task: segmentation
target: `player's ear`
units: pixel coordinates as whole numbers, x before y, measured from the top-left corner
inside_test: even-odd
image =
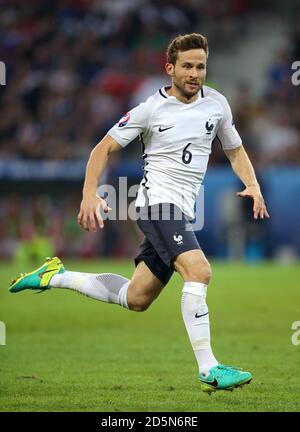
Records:
[[[166,73],[170,76],[174,76],[174,65],[170,63],[166,63],[165,66]]]

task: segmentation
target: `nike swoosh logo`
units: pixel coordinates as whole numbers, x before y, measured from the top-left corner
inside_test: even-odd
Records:
[[[195,314],[195,318],[199,318],[203,316],[208,315],[208,311],[207,313],[200,315],[197,313]]]
[[[47,270],[38,274],[39,278],[42,278],[44,274],[49,273],[47,272],[52,272],[53,270],[54,269],[50,270]]]
[[[204,383],[214,387],[218,387],[218,380],[217,382],[216,377],[212,382],[208,382],[200,379],[200,381]]]
[[[174,126],[163,128],[160,126],[158,130],[160,132],[162,132],[168,130],[172,128],[174,128]]]

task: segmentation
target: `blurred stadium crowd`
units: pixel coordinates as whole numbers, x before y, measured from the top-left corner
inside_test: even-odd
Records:
[[[274,2],[268,1],[263,2],[242,0],[203,1],[195,0],[105,0],[101,1],[87,0],[41,1],[27,0],[26,2],[16,1],[2,1],[0,19],[0,57],[7,67],[7,85],[1,89],[0,110],[0,158],[10,158],[63,160],[67,158],[86,158],[91,149],[113,124],[129,109],[159,87],[165,80],[163,68],[166,46],[175,34],[189,32],[193,30],[207,34],[213,57],[217,56],[220,49],[234,49],[235,40],[244,36],[247,15],[271,11]],[[253,152],[260,162],[267,163],[300,163],[300,155],[298,143],[300,130],[299,95],[291,85],[291,60],[300,58],[300,17],[298,17],[287,51],[278,52],[268,72],[269,81],[264,95],[258,100],[254,98],[246,84],[240,85],[236,95],[232,95],[231,101],[237,127],[248,147],[260,145],[260,151]],[[218,156],[215,163],[223,163],[225,159]],[[223,83],[216,83],[221,89]]]
[[[0,60],[5,63],[7,71],[7,85],[0,88],[0,160],[48,160],[87,159],[91,150],[103,135],[124,113],[158,89],[162,83],[168,83],[163,68],[166,46],[173,36],[193,31],[207,35],[212,55],[216,56],[225,50],[230,54],[238,40],[247,37],[247,19],[252,16],[276,12],[277,1],[239,0],[52,0],[36,1],[0,0]],[[291,84],[291,62],[300,59],[300,13],[294,15],[288,45],[276,53],[267,73],[268,80],[262,95],[254,96],[247,82],[239,84],[235,95],[228,95],[233,110],[236,125],[256,166],[261,167],[277,165],[300,165],[300,93]],[[59,213],[53,196],[39,196],[22,202],[20,197],[12,196],[3,197],[0,213],[1,229],[0,234],[1,256],[11,256],[14,239],[31,238],[34,222],[35,230],[53,238],[57,251],[68,254],[78,254],[76,240],[68,242],[80,198],[61,202]],[[211,164],[220,165],[226,162],[223,152],[216,145],[211,158]],[[136,147],[131,146],[123,152],[125,158],[138,158]],[[18,207],[24,209],[22,213],[24,220],[20,224]],[[58,236],[64,237],[63,244],[59,245]],[[217,85],[222,93],[222,82]],[[99,250],[96,243],[94,251]],[[45,222],[51,218],[51,224]]]
[[[15,257],[21,261],[39,259],[54,255],[84,258],[91,258],[99,255],[119,258],[132,256],[136,253],[137,245],[142,236],[138,231],[135,223],[129,220],[121,223],[114,221],[107,223],[104,230],[100,230],[97,235],[84,232],[77,224],[77,211],[80,200],[79,191],[65,195],[34,194],[24,196],[13,193],[1,199],[0,216],[0,257],[7,259]]]

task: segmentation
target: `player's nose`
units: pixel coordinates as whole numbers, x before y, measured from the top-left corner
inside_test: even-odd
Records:
[[[199,75],[197,70],[196,68],[192,68],[190,71],[190,78],[194,78],[192,79],[198,78]]]

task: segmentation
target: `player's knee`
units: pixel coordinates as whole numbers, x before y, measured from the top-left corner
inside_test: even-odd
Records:
[[[147,299],[143,298],[136,298],[134,299],[128,300],[128,306],[130,310],[137,312],[142,312],[146,311],[149,307],[151,303]]]
[[[197,262],[185,269],[181,272],[181,275],[185,281],[195,281],[207,284],[209,283],[212,275],[212,270],[210,265],[208,261],[206,259],[205,261]]]
[[[209,283],[212,276],[212,271],[211,266],[208,261],[207,263],[206,261],[206,263],[203,269],[203,273],[204,283],[208,284]]]
[[[211,266],[208,264],[204,265],[199,269],[195,269],[193,272],[192,270],[189,280],[192,280],[200,282],[205,284],[209,284],[212,275]]]

